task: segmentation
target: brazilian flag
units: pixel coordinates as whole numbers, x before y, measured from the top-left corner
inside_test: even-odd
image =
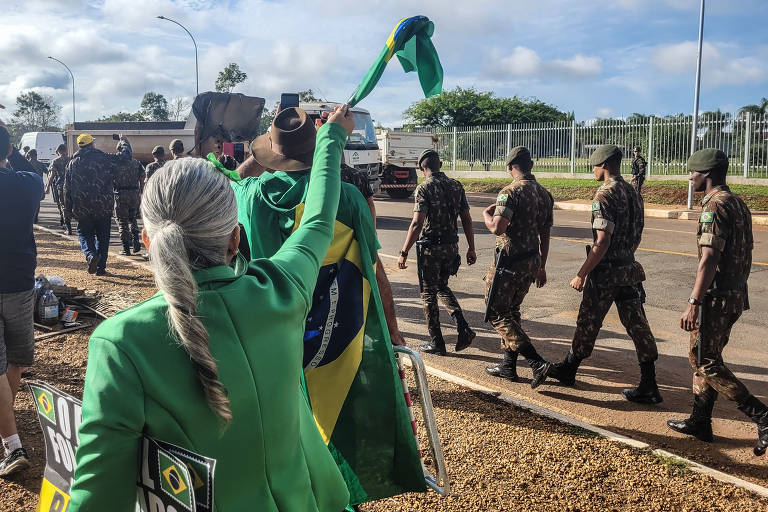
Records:
[[[376,255],[379,245],[367,204],[355,186],[343,183],[332,244],[321,266],[305,328],[304,371],[306,390],[318,428],[342,472],[350,492],[352,505],[408,492],[426,490],[424,476],[392,348],[375,277]],[[239,218],[248,236],[252,258],[271,257],[301,222],[309,179],[309,171],[264,173],[259,179],[248,178],[233,186],[238,200]]]

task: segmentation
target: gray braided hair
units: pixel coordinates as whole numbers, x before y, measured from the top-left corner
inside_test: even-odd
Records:
[[[205,160],[197,158],[182,158],[167,163],[154,174],[145,187],[142,199],[141,209],[144,225],[151,242],[149,252],[157,286],[163,293],[168,304],[168,320],[171,333],[190,356],[210,408],[228,425],[232,416],[225,388],[218,378],[217,365],[211,353],[208,333],[197,313],[197,285],[192,271],[228,263],[227,250],[230,237],[237,224],[237,204],[228,179]]]

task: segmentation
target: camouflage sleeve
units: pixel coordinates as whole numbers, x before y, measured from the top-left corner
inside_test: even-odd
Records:
[[[426,213],[429,208],[429,204],[425,192],[424,187],[423,183],[417,187],[415,195],[415,199],[414,212],[422,212]]]
[[[615,211],[606,195],[601,193],[598,191],[592,203],[592,228],[595,230],[601,230],[612,234],[615,226]]]
[[[552,195],[547,190],[542,188],[541,191],[541,202],[539,212],[538,227],[540,231],[544,231],[553,225],[553,215],[554,201]]]
[[[721,252],[724,250],[727,238],[729,234],[729,221],[727,213],[721,204],[711,202],[702,212],[699,219],[699,234],[698,245],[702,247],[711,247],[716,249]]]
[[[496,207],[494,212],[494,216],[500,216],[510,221],[512,221],[515,209],[518,202],[518,196],[514,190],[507,189],[503,189],[496,199]]]
[[[462,212],[470,209],[469,208],[468,202],[464,188],[460,184],[460,188],[459,211]]]
[[[646,172],[647,163],[645,159],[641,157],[640,156],[638,164],[639,168],[639,174],[643,176]]]

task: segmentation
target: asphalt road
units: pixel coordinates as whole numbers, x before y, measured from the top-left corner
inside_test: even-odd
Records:
[[[450,346],[448,358],[424,354],[427,364],[481,384],[673,452],[768,487],[768,457],[757,458],[751,455],[757,428],[727,400],[718,401],[714,413],[715,442],[707,445],[668,430],[664,421],[689,415],[691,404],[691,370],[687,359],[688,335],[679,329],[679,319],[693,284],[696,266],[695,221],[647,219],[644,238],[636,257],[646,269],[647,314],[661,354],[656,368],[664,402],[656,407],[627,403],[620,395],[621,389],[637,384],[640,375],[633,346],[620,323],[615,307],[609,312],[591,358],[583,362],[574,388],[550,384],[533,391],[529,386],[530,371],[522,358],[518,368],[523,381],[516,384],[487,376],[483,367],[500,359],[499,338],[484,322],[483,280],[494,248],[494,237],[488,233],[482,221],[482,209],[493,201],[494,195],[470,194],[471,211],[474,222],[478,263],[469,268],[464,261],[458,275],[449,282],[478,336],[470,349],[454,354],[455,332],[450,316],[442,310],[443,332]],[[532,288],[523,305],[523,325],[541,354],[549,360],[560,360],[569,350],[581,295],[568,286],[584,258],[584,243],[592,240],[588,213],[555,211],[550,257],[547,267],[549,282],[543,289]],[[768,276],[768,228],[756,227],[752,271],[749,281],[751,307],[736,325],[723,358],[754,394],[768,402]],[[379,253],[392,283],[400,326],[411,348],[429,340],[419,295],[414,256],[403,271],[395,263],[413,213],[411,200],[378,199],[376,203],[378,214],[377,228],[382,248]],[[41,207],[41,225],[58,228],[58,216],[49,196]],[[114,221],[111,251],[118,251],[120,246]],[[464,238],[459,244],[463,255],[467,249]]]

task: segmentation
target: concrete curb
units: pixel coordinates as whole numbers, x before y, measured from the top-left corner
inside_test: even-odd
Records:
[[[648,444],[590,424],[572,417],[476,383],[430,366],[424,365],[427,373],[457,385],[492,396],[513,406],[528,410],[535,414],[545,417],[592,432],[606,439],[626,445],[636,449],[647,450],[656,456],[668,458],[684,464],[692,471],[708,476],[716,480],[742,488],[763,497],[768,498],[768,488],[753,483],[714,469],[661,449],[654,449]],[[404,357],[406,365],[410,365],[410,360]]]
[[[689,220],[698,220],[701,211],[691,210],[676,210],[672,209],[668,210],[660,209],[645,209],[645,217],[670,219]],[[585,212],[591,211],[591,204],[556,201],[554,204],[554,210],[563,210]],[[768,216],[752,216],[752,225],[768,226]]]

